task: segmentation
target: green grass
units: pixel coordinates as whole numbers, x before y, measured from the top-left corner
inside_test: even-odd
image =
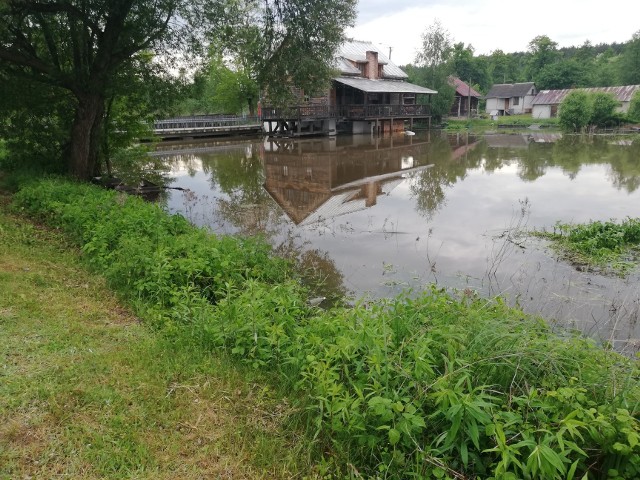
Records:
[[[0,206],[0,479],[27,478],[147,478],[151,479],[242,478],[300,478],[311,469],[305,461],[305,447],[293,431],[283,426],[292,407],[268,386],[268,382],[258,374],[236,368],[192,344],[185,344],[152,331],[117,301],[100,276],[87,273],[78,251],[59,234],[10,216]]]
[[[308,294],[289,265],[273,257],[266,245],[257,240],[215,236],[140,200],[55,178],[29,184],[14,196],[14,209],[59,229],[82,250],[87,263],[105,279],[145,322],[167,338],[167,352],[205,349],[230,360],[243,375],[268,375],[288,396],[290,404],[278,403],[272,410],[283,414],[288,432],[303,431],[306,435],[296,443],[304,451],[323,455],[310,457],[333,477],[397,478],[514,478],[551,479],[640,477],[640,391],[638,363],[570,332],[555,333],[541,320],[509,307],[500,299],[488,300],[471,295],[460,298],[433,287],[418,294],[325,311],[308,305]],[[200,383],[182,378],[176,383],[188,389]]]
[[[494,120],[489,117],[485,118],[475,118],[469,119],[463,118],[459,119],[455,118],[448,118],[446,122],[446,129],[450,131],[471,130],[480,132],[490,130],[496,130],[500,124],[500,131],[506,133],[527,130],[523,126],[527,127],[534,124],[543,125],[549,129],[558,129],[558,118],[544,119],[535,119],[530,115],[521,115],[501,116],[498,120]]]
[[[640,219],[628,218],[620,222],[614,220],[608,221],[594,221],[583,224],[565,224],[559,223],[554,227],[553,232],[535,232],[534,234],[551,240],[553,246],[559,253],[563,257],[581,268],[593,269],[622,276],[637,268],[640,249]]]

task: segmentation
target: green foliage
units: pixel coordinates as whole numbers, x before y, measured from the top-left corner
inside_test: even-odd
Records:
[[[588,125],[591,117],[591,103],[588,94],[583,91],[576,90],[569,93],[561,103],[559,115],[559,124],[564,131],[571,132],[580,132]]]
[[[589,83],[585,66],[572,59],[561,62],[558,62],[546,65],[536,73],[535,78],[536,87],[540,90],[553,89],[560,89],[584,87]]]
[[[69,131],[73,116],[69,95],[60,89],[44,89],[37,83],[24,78],[18,82],[3,76],[0,70],[0,88],[4,93],[0,97],[0,138],[4,138],[7,156],[0,160],[0,168],[7,171],[27,170],[54,173],[62,172],[65,168],[65,156],[68,152],[69,140]]]
[[[450,83],[448,79],[451,71],[449,64],[443,64],[432,68],[408,66],[406,70],[408,75],[408,81],[423,86],[436,90],[439,94],[432,96],[430,101],[431,109],[431,113],[435,119],[439,121],[450,112],[455,96],[455,89]],[[426,102],[430,100],[422,98],[421,100]]]
[[[548,235],[556,244],[563,254],[570,257],[573,261],[580,264],[608,269],[620,274],[624,274],[634,267],[630,260],[635,254],[640,246],[640,219],[628,218],[621,222],[609,221],[605,222],[595,221],[584,224],[573,225],[567,224],[557,224],[553,234]]]
[[[468,296],[460,300],[435,287],[420,294],[325,311],[307,305],[306,294],[282,262],[271,257],[267,248],[259,241],[216,237],[138,200],[91,188],[52,180],[27,186],[15,196],[15,207],[67,232],[83,249],[88,261],[103,272],[113,286],[137,305],[138,311],[169,334],[180,335],[226,354],[245,365],[272,373],[289,391],[313,437],[330,459],[332,476],[345,477],[352,467],[367,478],[601,478],[614,472],[622,479],[640,476],[640,393],[637,363],[595,346],[593,342],[566,333],[560,338],[543,323],[501,303]]]
[[[628,117],[631,121],[640,122],[640,90],[637,90],[634,94],[631,100],[629,109],[628,113]]]
[[[528,43],[530,55],[528,65],[528,78],[532,79],[546,67],[553,64],[559,59],[560,55],[557,49],[558,44],[546,35],[538,35]]]
[[[622,53],[619,66],[619,77],[622,85],[635,85],[640,84],[640,31],[634,33],[632,38],[625,46]]]
[[[72,111],[70,124],[57,143],[68,144],[67,169],[73,176],[86,180],[101,172],[100,149],[104,143],[107,102],[111,99],[128,95],[128,87],[119,80],[124,71],[129,78],[157,77],[160,69],[169,73],[176,63],[194,62],[201,56],[203,45],[213,43],[238,60],[244,71],[250,72],[249,78],[241,77],[243,94],[255,93],[254,78],[263,87],[268,86],[274,97],[280,91],[289,91],[284,78],[309,91],[315,91],[327,85],[333,71],[333,55],[342,38],[345,27],[351,24],[355,16],[355,0],[276,0],[261,2],[237,2],[233,0],[205,0],[197,2],[178,0],[124,2],[65,0],[51,0],[44,7],[37,2],[7,0],[0,3],[0,81],[18,84],[25,79],[36,83],[49,94],[64,90],[65,106]],[[145,61],[151,48],[158,61]],[[21,94],[16,100],[25,100]]]
[[[615,122],[616,118],[616,110],[618,103],[613,94],[601,92],[591,93],[590,103],[591,101],[591,111],[590,124],[599,127],[605,127]]]

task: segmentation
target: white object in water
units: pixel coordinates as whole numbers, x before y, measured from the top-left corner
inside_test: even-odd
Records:
[[[415,134],[415,132],[409,130],[405,130],[405,135],[410,136],[416,135]]]

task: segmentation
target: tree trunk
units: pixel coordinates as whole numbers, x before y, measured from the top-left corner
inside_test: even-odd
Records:
[[[100,138],[104,121],[105,101],[102,95],[96,94],[85,94],[78,97],[78,103],[72,128],[69,165],[69,173],[78,179],[87,180],[99,173],[99,164],[98,160],[100,144]]]

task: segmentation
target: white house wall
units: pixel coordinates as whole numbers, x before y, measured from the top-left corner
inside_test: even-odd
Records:
[[[532,111],[532,117],[536,119],[542,119],[551,118],[551,106],[549,105],[534,105]]]
[[[486,105],[486,112],[489,113],[494,110],[503,110],[504,104],[504,99],[491,98],[487,98]],[[498,103],[499,99],[502,104],[502,107],[498,107]]]
[[[522,97],[516,97],[512,97],[509,103],[511,111],[512,109],[513,114],[520,114],[524,113],[524,102]],[[514,99],[516,98],[520,99],[519,100],[518,105],[514,105]]]

